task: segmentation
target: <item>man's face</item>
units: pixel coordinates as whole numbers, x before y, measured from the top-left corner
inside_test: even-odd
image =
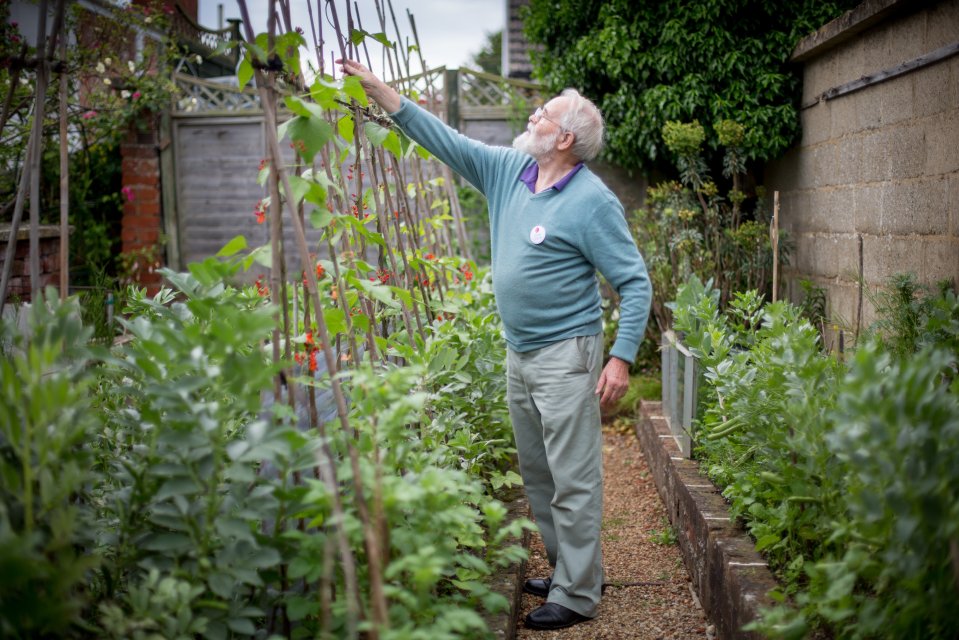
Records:
[[[557,142],[564,131],[559,123],[565,111],[566,105],[566,99],[562,97],[556,97],[530,115],[526,131],[515,138],[513,142],[513,148],[531,155],[536,160],[545,160],[552,156],[556,149]]]

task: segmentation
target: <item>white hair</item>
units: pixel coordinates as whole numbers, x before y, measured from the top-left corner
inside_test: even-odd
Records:
[[[587,162],[596,158],[603,149],[605,127],[602,115],[597,106],[574,89],[566,88],[560,95],[568,99],[568,107],[561,119],[561,126],[564,130],[572,132],[575,138],[572,147],[573,154],[582,161]]]

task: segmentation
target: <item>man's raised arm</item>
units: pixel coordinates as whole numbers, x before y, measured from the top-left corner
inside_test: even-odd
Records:
[[[371,71],[361,64],[355,61],[343,59],[339,59],[335,61],[341,65],[344,73],[358,78],[368,97],[378,104],[386,113],[394,113],[400,109],[401,103],[401,98],[399,93],[380,79]]]

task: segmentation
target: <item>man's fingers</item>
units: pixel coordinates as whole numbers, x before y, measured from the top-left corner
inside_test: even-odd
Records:
[[[601,405],[607,406],[616,402],[624,396],[626,391],[626,386],[611,381],[607,382],[602,376],[596,390],[596,395],[601,395],[600,399]]]
[[[603,391],[606,384],[606,377],[605,373],[602,373],[598,381],[597,385],[595,389],[595,394],[600,395]]]

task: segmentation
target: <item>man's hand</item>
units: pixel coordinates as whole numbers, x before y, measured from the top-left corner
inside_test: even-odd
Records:
[[[629,386],[629,364],[625,361],[615,357],[611,357],[602,372],[595,390],[595,395],[601,395],[600,401],[603,408],[610,408],[624,396]]]
[[[341,65],[343,74],[357,77],[368,96],[388,113],[393,113],[399,110],[401,103],[400,95],[391,87],[381,80],[371,71],[361,64],[355,61],[344,59],[337,59],[336,63]]]

